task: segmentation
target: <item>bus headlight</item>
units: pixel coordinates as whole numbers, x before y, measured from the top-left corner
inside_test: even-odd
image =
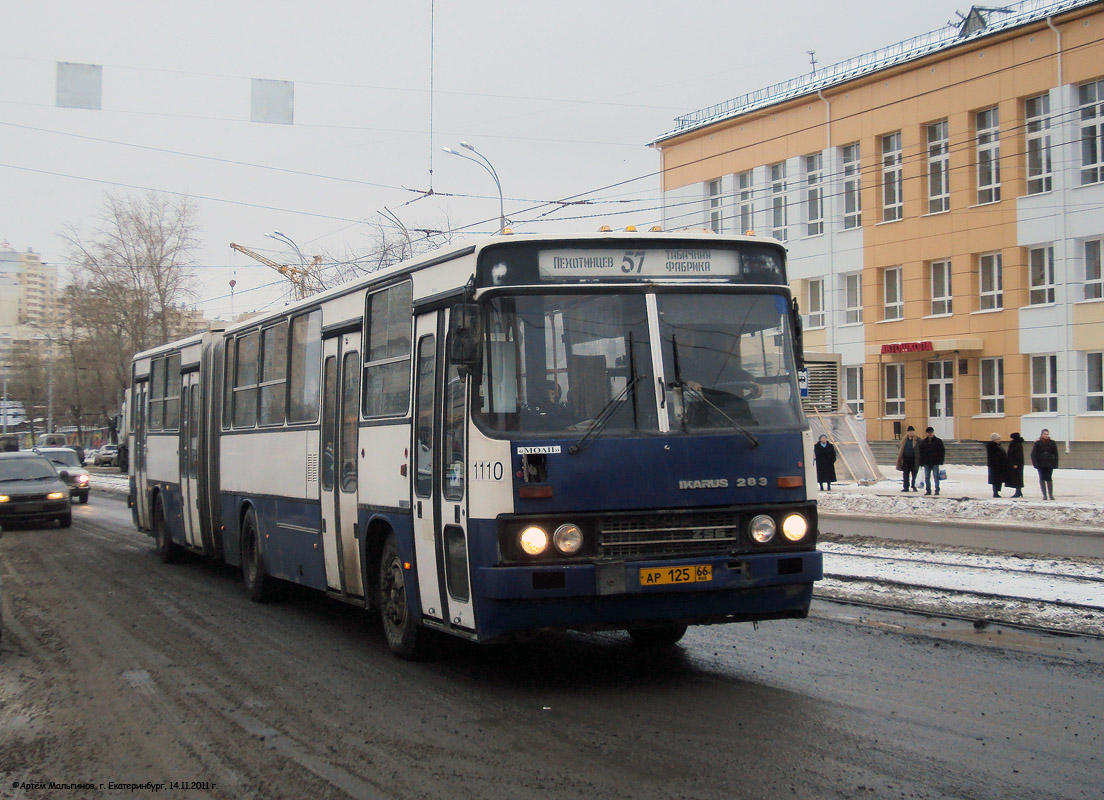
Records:
[[[776,531],[776,524],[773,518],[768,515],[758,515],[752,519],[749,528],[749,532],[754,541],[764,544],[772,540]]]
[[[518,543],[522,551],[528,555],[533,556],[539,555],[547,549],[549,542],[548,534],[542,528],[535,526],[531,526],[522,530],[518,537]]]
[[[556,549],[561,553],[565,555],[572,555],[578,552],[582,548],[583,542],[583,535],[581,530],[576,524],[563,524],[558,527],[553,535],[553,543]]]
[[[789,515],[783,520],[782,531],[785,538],[792,542],[797,542],[804,538],[808,532],[808,523],[804,516],[798,513],[794,513]]]

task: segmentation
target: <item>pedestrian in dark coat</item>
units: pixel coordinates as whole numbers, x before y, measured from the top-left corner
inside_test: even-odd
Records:
[[[1044,501],[1048,498],[1048,491],[1050,500],[1054,500],[1052,476],[1053,471],[1058,465],[1058,449],[1056,443],[1050,438],[1048,429],[1043,429],[1038,440],[1033,445],[1030,456],[1032,465],[1037,470]]]
[[[895,468],[903,473],[903,485],[902,492],[917,491],[916,480],[919,469],[919,439],[916,435],[914,427],[910,425],[907,429],[906,436],[902,439]]]
[[[1024,440],[1018,432],[1012,432],[1007,454],[1007,469],[1005,482],[1008,487],[1015,489],[1014,498],[1024,497],[1022,490],[1024,483],[1024,457],[1023,444]]]
[[[931,495],[933,482],[936,496],[940,493],[940,486],[939,467],[944,464],[945,454],[945,447],[942,439],[935,435],[933,427],[929,426],[925,432],[925,436],[919,443],[919,464],[924,470],[925,495]]]
[[[819,488],[823,490],[827,484],[827,491],[831,491],[831,483],[837,480],[834,464],[837,457],[836,451],[825,434],[821,434],[813,449]]]
[[[988,483],[992,486],[994,499],[1002,496],[1000,492],[1007,473],[1007,456],[1000,444],[1000,437],[999,433],[993,433],[986,444],[988,475]]]

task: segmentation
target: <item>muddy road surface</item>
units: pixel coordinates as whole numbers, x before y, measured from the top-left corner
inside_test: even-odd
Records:
[[[1099,798],[1104,741],[1104,649],[1098,641],[913,623],[909,617],[879,618],[818,603],[810,620],[692,629],[678,648],[643,654],[621,634],[562,634],[520,645],[481,647],[451,642],[425,663],[406,663],[390,655],[376,618],[328,599],[296,591],[268,606],[249,602],[235,573],[199,559],[163,566],[119,499],[97,493],[87,506],[75,506],[72,529],[7,529],[0,540],[4,632],[0,648],[0,797],[373,798],[871,798]]]

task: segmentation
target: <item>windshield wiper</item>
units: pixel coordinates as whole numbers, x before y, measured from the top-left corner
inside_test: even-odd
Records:
[[[682,409],[680,421],[683,431],[687,431],[685,396],[688,392],[693,397],[700,400],[719,414],[737,431],[745,436],[752,447],[758,447],[760,442],[748,428],[734,420],[700,391],[695,390],[682,378],[678,343],[676,334],[672,333],[672,356],[675,379],[667,385],[677,390],[680,394],[678,408]]]
[[[643,380],[645,376],[636,376],[629,381],[621,392],[607,403],[591,423],[582,437],[574,444],[569,447],[569,453],[573,455],[582,452],[589,443],[599,435],[615,414],[627,400],[631,392],[635,395],[635,388],[639,382]]]
[[[758,447],[760,442],[748,428],[733,419],[718,406],[707,398],[703,393],[695,390],[687,384],[681,387],[684,393],[689,392],[691,396],[700,400],[723,417],[734,429],[745,436],[752,447]],[[684,430],[685,428],[685,418],[684,420]]]

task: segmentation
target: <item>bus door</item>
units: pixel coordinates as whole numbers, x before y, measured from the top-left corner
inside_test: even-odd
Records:
[[[360,381],[360,333],[347,333],[325,340],[323,344],[323,391],[321,441],[321,486],[320,490],[323,546],[328,588],[344,595],[362,596],[364,592],[356,527],[358,519],[358,481]]]
[[[203,550],[198,493],[199,441],[199,433],[203,418],[198,404],[199,396],[199,371],[187,372],[181,376],[181,410],[178,455],[185,535],[186,544],[199,550]]]
[[[453,627],[475,630],[475,623],[470,591],[466,503],[467,421],[466,380],[447,359],[445,346],[446,312],[432,312],[418,317],[416,323],[417,382],[415,392],[413,458],[413,500],[416,561],[418,568],[421,605],[424,616],[443,621]]]
[[[140,529],[149,529],[151,525],[150,511],[148,500],[148,488],[146,454],[148,386],[148,379],[135,383],[132,416],[132,422],[134,433],[130,446],[129,458],[135,479],[135,508]]]

